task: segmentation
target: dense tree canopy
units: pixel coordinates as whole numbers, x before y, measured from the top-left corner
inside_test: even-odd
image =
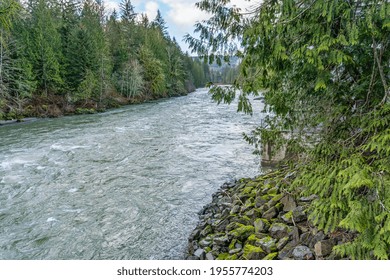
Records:
[[[193,73],[195,61],[182,51],[176,41],[169,36],[167,25],[160,12],[151,23],[146,15],[138,16],[130,0],[123,0],[120,5],[120,11],[113,11],[110,15],[105,9],[102,0],[31,0],[27,1],[7,0],[0,2],[0,119],[27,116],[54,116],[66,113],[83,112],[84,108],[90,111],[125,103],[185,94],[194,89],[194,84],[204,86],[208,79],[203,73],[205,69],[202,64],[201,71],[202,79],[198,79],[199,73]]]
[[[239,109],[250,113],[252,108],[247,95],[264,95],[268,116],[264,124],[246,138],[255,144],[260,137],[262,141],[288,142],[290,148],[304,155],[290,167],[296,171],[296,177],[291,189],[307,194],[316,194],[319,198],[312,204],[311,220],[326,231],[349,230],[355,237],[349,242],[334,248],[338,254],[360,259],[388,259],[390,255],[390,91],[390,3],[386,0],[274,0],[254,1],[250,11],[243,11],[231,5],[229,0],[204,0],[197,4],[198,8],[211,13],[212,17],[196,26],[199,37],[187,36],[187,40],[196,51],[212,60],[234,53],[242,58],[241,71],[232,88],[228,89],[211,86],[215,100],[230,102],[234,97],[236,88],[241,90]],[[290,131],[288,139],[280,137],[281,131]],[[242,42],[242,46],[234,46],[236,41]]]

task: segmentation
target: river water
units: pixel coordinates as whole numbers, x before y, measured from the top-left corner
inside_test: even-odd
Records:
[[[216,105],[204,89],[184,97],[172,98],[139,105],[134,105],[100,114],[75,116],[38,120],[34,122],[0,127],[0,259],[183,259],[188,236],[198,221],[197,212],[207,203],[211,201],[211,196],[224,181],[253,176],[259,172],[258,160],[252,153],[252,148],[242,138],[242,133],[250,131],[261,118],[261,114],[252,117],[237,113],[235,105]]]

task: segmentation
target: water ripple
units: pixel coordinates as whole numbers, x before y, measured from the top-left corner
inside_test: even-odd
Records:
[[[251,130],[262,115],[251,117],[236,113],[236,106],[216,105],[204,89],[188,96],[122,108],[97,115],[86,115],[40,120],[26,124],[0,127],[0,255],[2,259],[182,259],[188,235],[197,222],[197,212],[211,200],[211,195],[224,181],[245,176],[251,176],[258,172],[257,160],[252,154],[252,148],[242,140],[242,132]]]

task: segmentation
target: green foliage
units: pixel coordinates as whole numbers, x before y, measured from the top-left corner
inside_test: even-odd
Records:
[[[147,93],[153,96],[157,97],[161,97],[166,94],[166,90],[165,77],[163,69],[163,65],[160,60],[158,60],[148,48],[144,46],[139,51],[139,55],[141,64],[144,70],[144,76],[146,89]]]
[[[141,66],[137,60],[134,60],[124,66],[124,68],[117,74],[115,83],[117,88],[120,93],[128,98],[137,96],[141,95],[144,89],[144,82],[142,74],[143,70]]]
[[[104,8],[103,1],[87,0],[82,1],[76,0],[35,0],[23,1],[5,0],[0,3],[0,110],[5,112],[12,111],[33,113],[31,106],[39,107],[40,100],[48,99],[56,103],[59,109],[72,108],[72,102],[82,102],[100,109],[109,104],[109,99],[120,103],[137,96],[140,100],[175,95],[181,95],[194,90],[194,63],[188,55],[182,53],[175,39],[170,38],[166,23],[160,12],[151,24],[144,14],[142,21],[137,21],[135,9],[130,0],[121,1],[119,14],[115,11],[108,17]],[[201,82],[197,81],[199,86],[206,83],[204,76],[208,69],[207,65],[202,64],[197,74],[203,77]],[[125,98],[118,98],[120,94]]]
[[[197,4],[199,8],[213,15],[210,19],[195,26],[200,38],[186,37],[193,49],[212,61],[216,55],[226,55],[226,46],[231,38],[242,38],[242,49],[234,54],[243,57],[239,75],[231,88],[211,87],[212,96],[219,102],[231,102],[234,96],[233,90],[240,89],[239,109],[246,112],[252,112],[247,95],[264,95],[265,111],[268,116],[262,125],[245,138],[256,145],[261,141],[279,142],[280,146],[287,142],[292,143],[297,150],[304,151],[306,156],[292,165],[298,175],[290,188],[305,195],[316,194],[319,198],[313,202],[310,217],[320,228],[328,232],[340,229],[348,230],[351,235],[350,241],[336,247],[338,253],[356,259],[388,259],[390,255],[389,211],[390,207],[390,138],[389,121],[390,33],[389,27],[390,5],[388,1],[380,0],[346,1],[305,0],[298,2],[290,0],[265,1],[254,6],[251,11],[243,13],[229,4],[229,0],[204,0]],[[280,137],[282,131],[289,132],[290,137]]]
[[[61,44],[59,31],[58,30],[58,23],[56,20],[56,9],[49,9],[50,1],[48,0],[39,0],[36,2],[30,4],[32,4],[31,8],[32,18],[26,20],[26,27],[29,34],[30,38],[25,38],[29,53],[28,57],[33,67],[33,69],[39,88],[47,95],[49,91],[57,91],[63,82],[60,73],[60,65],[61,51],[60,44]]]
[[[2,30],[6,30],[10,28],[12,24],[12,17],[20,10],[20,6],[18,2],[14,0],[3,0],[0,4],[0,29]]]
[[[98,80],[95,74],[91,70],[87,69],[86,73],[84,78],[80,84],[76,94],[74,96],[74,101],[78,102],[76,101],[84,100],[85,104],[89,101],[88,100],[97,95],[99,88]]]

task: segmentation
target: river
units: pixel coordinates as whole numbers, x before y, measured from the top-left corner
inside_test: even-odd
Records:
[[[53,119],[43,119],[27,123],[0,127],[0,259],[183,259],[188,236],[198,221],[197,212],[207,203],[211,202],[211,196],[224,181],[253,176],[259,172],[258,158],[252,154],[253,148],[243,140],[242,133],[250,131],[261,118],[261,114],[250,116],[238,113],[235,105],[218,105],[213,102],[204,88],[186,96],[161,100],[154,102],[129,106],[99,114],[70,116]],[[257,109],[263,105],[254,101]]]

